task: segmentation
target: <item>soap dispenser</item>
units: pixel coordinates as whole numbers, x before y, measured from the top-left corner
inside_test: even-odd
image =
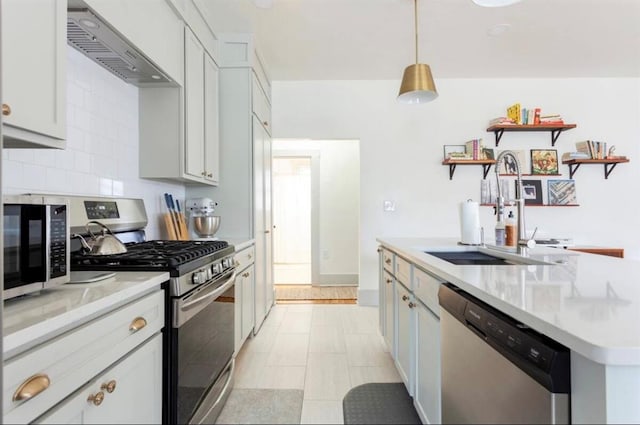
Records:
[[[495,227],[495,246],[504,246],[506,243],[506,232],[504,218],[503,214],[498,214],[498,218]]]
[[[512,211],[510,211],[505,224],[505,242],[506,246],[516,246],[517,240],[517,224],[514,216]]]

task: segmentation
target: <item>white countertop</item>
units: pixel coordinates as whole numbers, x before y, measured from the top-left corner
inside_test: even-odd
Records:
[[[552,248],[536,248],[529,250],[531,259],[554,263],[559,261],[565,264],[551,265],[522,265],[496,266],[456,265],[427,254],[422,251],[454,251],[473,250],[477,248],[458,245],[456,239],[404,238],[377,238],[378,242],[394,251],[423,269],[451,283],[537,331],[548,336],[589,359],[601,364],[640,366],[640,262],[611,257]]]
[[[117,272],[113,277],[97,282],[81,284],[66,284],[23,297],[5,301],[3,315],[3,354],[5,360],[38,344],[62,333],[105,312],[139,297],[145,293],[159,288],[160,284],[170,279],[168,272]]]
[[[251,246],[255,244],[255,239],[239,238],[226,238],[222,240],[226,240],[229,244],[234,245],[235,249],[236,252],[240,251]]]

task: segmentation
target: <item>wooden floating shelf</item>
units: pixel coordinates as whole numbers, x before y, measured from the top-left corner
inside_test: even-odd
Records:
[[[604,164],[604,175],[606,180],[608,177],[618,163],[628,163],[629,159],[625,157],[622,158],[598,159],[575,159],[563,160],[562,163],[569,166],[571,180],[579,167],[583,164]]]
[[[537,125],[494,125],[487,128],[486,132],[493,132],[495,135],[495,146],[498,146],[504,132],[551,132],[551,145],[554,146],[561,132],[571,129],[576,128],[577,124],[565,124],[549,125],[539,124]]]
[[[581,205],[579,204],[574,204],[558,205],[552,204],[554,205],[546,204],[526,204],[525,207],[574,207],[578,207]],[[481,206],[495,207],[495,204],[481,204]],[[511,207],[516,205],[505,205],[505,207]]]
[[[559,174],[521,174],[522,177],[560,177],[563,175],[558,173]],[[499,176],[512,177],[517,177],[517,175],[515,174],[499,174]]]
[[[446,159],[442,161],[442,165],[449,165],[449,172],[450,180],[452,180],[457,165],[481,165],[483,168],[483,179],[486,179],[488,173],[491,168],[491,166],[495,164],[497,160],[456,160]]]

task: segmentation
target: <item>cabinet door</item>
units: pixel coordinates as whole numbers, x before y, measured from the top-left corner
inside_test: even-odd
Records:
[[[127,355],[101,375],[63,401],[37,420],[36,423],[75,423],[79,424],[120,423],[161,423],[162,417],[162,334],[157,334],[139,348]],[[110,383],[114,384],[111,393],[107,387]],[[96,397],[103,397],[99,404]]]
[[[4,136],[9,139],[4,146],[30,146],[23,141],[49,147],[65,148],[64,140],[66,136],[66,16],[67,0],[2,0],[2,16],[0,28],[2,32],[2,75],[3,95],[2,102],[11,108],[11,113],[4,117]]]
[[[416,312],[416,384],[414,401],[416,408],[424,423],[441,423],[441,417],[440,406],[441,402],[440,373],[440,323],[438,317],[430,310],[421,303],[417,303]]]
[[[204,55],[204,168],[206,173],[205,179],[213,184],[219,183],[219,98],[218,75],[218,67],[212,58],[206,52]]]
[[[242,301],[244,285],[242,277],[240,273],[236,278],[236,281],[234,287],[234,297],[235,301],[234,306],[234,352],[237,356],[241,348],[242,344],[242,315],[243,307]]]
[[[385,312],[383,333],[385,341],[392,357],[396,358],[395,332],[394,323],[394,311],[395,307],[394,303],[395,295],[395,283],[393,278],[389,273],[385,272],[383,273],[384,289],[384,301],[385,303],[384,308]]]
[[[397,346],[396,365],[410,395],[413,395],[413,389],[411,376],[413,356],[412,357],[413,331],[412,325],[413,309],[409,306],[413,304],[412,297],[408,291],[400,284],[396,282],[396,299],[397,337]]]
[[[266,239],[264,213],[264,132],[260,123],[254,115],[253,120],[253,180],[253,202],[255,250],[255,301],[254,332],[257,333],[266,315],[266,266],[265,243]]]
[[[242,339],[247,338],[253,330],[254,325],[253,315],[254,317],[254,277],[255,273],[253,264],[242,273],[242,298],[240,301],[242,305]]]
[[[264,166],[263,170],[264,188],[264,212],[265,234],[265,243],[264,247],[265,255],[265,276],[266,298],[266,313],[268,314],[274,302],[273,269],[273,230],[272,207],[272,143],[271,138],[264,127],[262,127],[262,133],[264,152]]]
[[[198,40],[188,27],[185,27],[185,142],[185,174],[202,180],[205,174],[204,161],[204,90],[204,49]]]

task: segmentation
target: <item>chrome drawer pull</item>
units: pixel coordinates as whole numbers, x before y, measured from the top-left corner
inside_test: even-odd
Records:
[[[43,391],[47,389],[50,385],[50,380],[47,374],[35,374],[22,383],[15,392],[12,399],[14,401],[20,401],[27,400],[34,397]]]
[[[129,330],[135,332],[139,331],[147,325],[147,320],[142,317],[138,317],[134,319],[130,325]]]
[[[388,258],[386,260],[385,258],[385,263],[387,264],[391,264],[391,260],[392,259]]]
[[[105,396],[104,392],[101,391],[94,395],[92,394],[88,396],[87,401],[92,403],[96,406],[100,406],[101,405],[103,401]]]
[[[406,295],[403,295],[402,298],[403,301],[406,301],[410,298]]]

